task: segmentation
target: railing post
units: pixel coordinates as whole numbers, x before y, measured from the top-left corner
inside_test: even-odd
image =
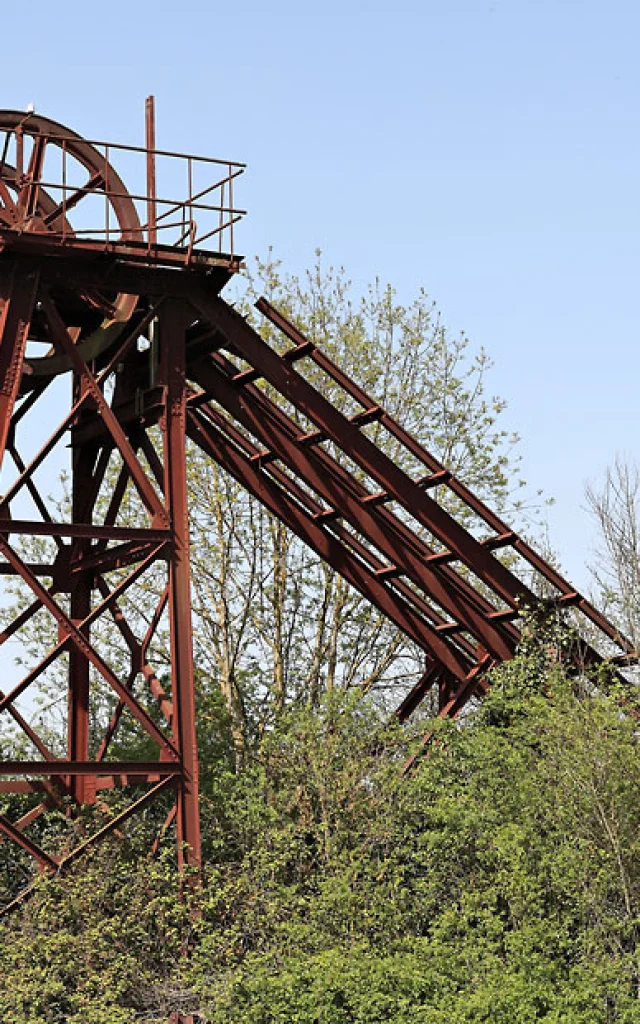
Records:
[[[155,103],[154,96],[152,95],[146,98],[146,165],[147,187],[147,234],[149,250],[157,245],[156,202],[156,177],[155,154]]]

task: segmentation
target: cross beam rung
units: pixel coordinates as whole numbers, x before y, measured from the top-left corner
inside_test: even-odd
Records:
[[[448,483],[452,476],[451,472],[445,469],[427,474],[417,480],[416,483],[424,489],[428,489]]]
[[[231,378],[233,384],[238,387],[243,387],[248,384],[253,383],[262,376],[256,369],[250,369],[238,373]]]
[[[374,575],[379,579],[385,580],[395,578],[402,574],[398,566],[392,564],[379,568],[374,571]]]
[[[355,414],[349,417],[349,421],[359,426],[363,426],[380,420],[384,414],[384,410],[379,405],[374,405]]]
[[[312,518],[317,522],[323,523],[332,521],[338,518],[340,513],[334,508],[328,508],[312,514]]]
[[[315,346],[311,341],[307,340],[286,351],[283,356],[286,361],[292,363],[297,361],[311,354],[314,350]]]
[[[265,465],[275,460],[277,456],[271,449],[264,449],[251,455],[250,458],[251,461],[260,465]]]

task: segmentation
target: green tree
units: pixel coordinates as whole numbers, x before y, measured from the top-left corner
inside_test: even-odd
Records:
[[[619,457],[607,470],[601,486],[589,485],[586,491],[587,503],[597,529],[598,543],[595,559],[591,569],[601,605],[636,647],[640,648],[640,473],[634,464]]]
[[[196,537],[192,552],[201,664],[221,688],[232,721],[238,754],[292,703],[316,704],[325,692],[353,687],[374,693],[381,702],[398,701],[399,692],[423,669],[423,656],[405,637],[251,498],[200,454],[193,452],[191,478]],[[498,510],[521,520],[526,516],[518,470],[517,439],[499,425],[504,402],[486,394],[486,377],[490,364],[485,352],[472,353],[467,337],[448,332],[435,305],[423,291],[409,304],[400,303],[393,289],[378,282],[359,297],[342,271],[324,266],[319,253],[314,265],[302,276],[284,274],[277,260],[256,261],[239,305],[273,346],[283,344],[273,327],[252,312],[252,300],[263,293],[452,470]],[[419,473],[407,452],[377,423],[365,428],[368,435],[409,472]],[[347,395],[312,363],[304,374],[339,407],[349,411]],[[459,516],[468,515],[447,492],[438,495]]]

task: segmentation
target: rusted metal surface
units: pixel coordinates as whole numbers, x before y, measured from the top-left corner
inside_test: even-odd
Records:
[[[197,758],[191,632],[185,449],[187,329],[195,318],[186,296],[203,275],[214,292],[225,284],[240,262],[234,253],[221,250],[239,213],[219,201],[231,195],[229,178],[241,174],[242,166],[154,150],[153,102],[147,105],[147,147],[125,151],[144,160],[146,194],[127,192],[112,163],[115,146],[90,144],[48,119],[4,112],[0,117],[0,449],[15,468],[0,498],[0,572],[20,581],[32,597],[14,621],[0,623],[1,651],[37,615],[47,614],[57,629],[57,643],[0,697],[0,711],[9,714],[41,759],[0,762],[0,793],[31,794],[40,800],[16,822],[0,817],[0,830],[46,870],[60,870],[147,804],[173,791],[176,810],[164,814],[165,823],[175,820],[180,864],[197,868],[200,862]],[[29,833],[35,821],[64,798],[79,806],[98,802],[97,792],[116,786],[131,794],[129,805],[75,849],[61,857],[39,845]],[[66,755],[53,754],[16,702],[66,657],[67,694]],[[70,443],[70,514],[67,522],[51,512],[37,480],[60,444]],[[147,345],[153,329],[159,337],[160,361],[155,369],[153,422],[161,422],[160,447],[145,434],[140,395],[138,342]],[[124,715],[156,746],[157,760],[124,763],[110,754]],[[52,431],[38,409],[51,381],[62,372],[71,375],[70,404]],[[155,167],[160,156],[182,165],[188,186],[181,202],[156,196]],[[116,701],[102,738],[94,736],[91,726],[92,688],[99,677]],[[151,649],[162,622],[170,632],[172,668],[167,692],[153,664]],[[142,625],[130,596],[148,576],[164,580]],[[21,556],[21,542],[40,537],[48,556],[35,563]],[[99,637],[106,629],[122,643],[116,670]],[[92,227],[82,220],[83,204],[99,198],[102,221]],[[105,482],[114,453],[121,464],[117,481],[104,509]],[[214,174],[208,185],[196,186],[196,165],[205,163]],[[217,251],[193,249],[199,232],[221,245]],[[74,161],[84,170],[85,182],[72,182],[69,171]],[[58,155],[59,177],[48,176],[51,152]],[[131,492],[138,497],[138,511],[131,513]],[[28,498],[38,515],[24,515]]]
[[[82,138],[64,126],[39,115],[0,110],[0,174],[0,218],[3,228],[51,233],[59,242],[81,245],[84,239],[107,245],[130,241],[145,246],[147,256],[152,256],[156,239],[164,239],[164,246],[178,248],[185,263],[190,249],[205,248],[202,243],[216,241],[215,252],[234,256],[232,229],[246,212],[233,206],[233,183],[245,171],[242,163],[155,148],[155,106],[151,96],[147,102],[147,145],[142,147]],[[181,182],[182,195],[156,195],[155,170],[161,164],[171,167],[171,178]],[[71,215],[89,197],[99,195],[105,204],[95,221],[72,224]],[[115,169],[115,162],[126,158],[138,187],[126,187]],[[15,166],[17,152],[32,143],[32,158],[26,170]],[[40,159],[45,147],[56,147],[58,159],[47,178],[47,164]],[[89,176],[79,183],[72,179],[73,160],[85,169]]]
[[[0,294],[0,468],[1,470],[14,407],[20,388],[27,340],[38,282],[37,267],[24,267],[19,263],[12,268],[11,276],[5,281],[5,286]]]
[[[198,796],[198,765],[190,593],[189,530],[186,453],[186,331],[192,317],[183,304],[169,301],[163,309],[159,327],[160,363],[157,377],[166,390],[166,400],[161,422],[164,470],[164,492],[171,519],[173,535],[173,552],[169,567],[168,602],[173,690],[173,735],[180,753],[183,776],[177,799],[177,827],[183,843],[178,850],[179,865],[183,866],[186,848],[190,866],[200,868],[201,848]]]
[[[366,489],[319,445],[309,445],[292,419],[261,391],[249,383],[239,389],[230,369],[221,356],[213,354],[207,363],[200,363],[193,369],[194,377],[210,396],[253,433],[266,447],[262,453],[276,451],[279,459],[306,481],[326,503],[325,520],[328,508],[356,529],[363,531],[391,564],[472,632],[479,634],[485,645],[503,659],[511,656],[518,634],[507,624],[493,625],[489,616],[495,609],[480,595],[450,570],[432,567],[433,550],[382,504],[370,501]],[[445,629],[446,621],[433,612],[437,631]],[[380,578],[381,566],[375,570]]]
[[[580,652],[584,660],[634,661],[632,647],[596,609],[316,346],[264,299],[257,308],[291,345],[287,350],[270,344],[219,296],[240,261],[233,251],[233,184],[243,165],[211,161],[215,183],[200,188],[193,177],[198,158],[156,150],[153,102],[148,102],[146,148],[90,144],[44,118],[0,112],[0,465],[14,467],[0,498],[0,573],[25,587],[25,606],[13,621],[0,621],[0,657],[38,614],[55,626],[55,639],[46,654],[0,697],[0,713],[10,714],[39,758],[0,762],[0,793],[28,795],[33,805],[16,822],[0,817],[0,831],[45,870],[60,870],[150,802],[173,798],[161,816],[161,829],[175,827],[181,866],[199,867],[201,855],[190,595],[188,514],[185,443],[188,438],[259,500],[424,652],[424,674],[396,706],[399,720],[408,718],[435,687],[440,715],[453,717],[487,690],[490,667],[513,656],[519,639],[522,608],[544,588],[549,608],[578,608],[593,631]],[[130,795],[126,808],[64,857],[36,842],[29,830],[52,806],[100,804],[99,792],[117,787]],[[55,756],[17,702],[66,658],[67,734],[65,756]],[[37,478],[62,444],[70,444],[70,514],[67,522],[50,510]],[[125,717],[155,747],[156,759],[134,763],[115,759],[114,746]],[[156,167],[161,157],[181,162],[187,177],[186,196],[178,202],[157,196]],[[366,434],[366,426],[376,423],[425,470],[412,477]],[[346,396],[358,410],[348,416],[299,370],[306,359]],[[40,413],[53,379],[64,371],[71,381],[56,424]],[[143,161],[141,191],[127,192],[112,163],[122,153]],[[92,686],[99,679],[112,697],[103,734],[92,734]],[[165,684],[152,650],[162,625],[170,639],[170,670]],[[458,503],[480,520],[484,535],[473,534],[451,510]],[[83,203],[98,198],[103,215],[99,225],[82,222]],[[36,537],[43,548],[30,560],[20,547]],[[58,154],[60,177],[47,176],[50,152]],[[66,177],[73,159],[84,169],[80,183]],[[136,612],[137,588],[145,585],[144,616]],[[527,572],[506,563],[504,553],[517,555]],[[107,495],[105,484],[115,458],[118,472]],[[314,425],[304,432],[294,418],[299,413]],[[220,244],[220,251],[202,250],[204,240]],[[286,398],[287,414],[273,392]]]
[[[150,248],[156,247],[158,237],[157,218],[156,158],[155,153],[156,147],[155,124],[155,100],[153,96],[148,96],[145,107],[146,121],[146,180],[147,202],[147,237]]]

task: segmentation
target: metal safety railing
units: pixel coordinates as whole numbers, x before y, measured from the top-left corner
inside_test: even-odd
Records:
[[[245,164],[159,149],[152,144],[144,147],[81,139],[77,136],[41,129],[43,119],[36,119],[32,128],[28,115],[19,125],[3,126],[0,113],[0,229],[46,233],[62,243],[85,241],[103,243],[106,249],[125,241],[152,254],[160,248],[172,247],[184,251],[186,259],[199,247],[232,257],[235,252],[234,228],[246,211],[235,206],[234,190],[236,179],[244,172]],[[147,142],[153,142],[153,131],[148,129]]]

